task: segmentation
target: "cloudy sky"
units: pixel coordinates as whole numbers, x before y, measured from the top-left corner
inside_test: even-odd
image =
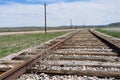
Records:
[[[97,25],[108,24],[114,22],[119,22],[120,20],[120,0],[0,0],[0,27],[12,27],[29,26],[44,26],[44,7],[43,5],[46,1],[47,5],[47,20],[48,26],[55,26],[66,25],[70,25],[70,19],[74,20],[73,21],[73,25]]]

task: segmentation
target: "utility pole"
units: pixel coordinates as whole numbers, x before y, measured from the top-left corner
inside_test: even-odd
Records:
[[[45,22],[45,35],[47,32],[47,21],[46,10],[46,3],[44,3],[44,10]]]

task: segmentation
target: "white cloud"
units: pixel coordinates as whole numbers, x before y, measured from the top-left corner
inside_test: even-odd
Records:
[[[71,17],[73,20],[73,24],[76,25],[83,25],[85,21],[86,24],[90,24],[94,25],[99,24],[107,24],[113,22],[120,21],[120,17],[119,13],[120,9],[117,0],[92,0],[89,2],[80,2],[80,1],[68,3],[62,2],[60,3],[48,4],[47,9],[47,18],[48,26],[54,26],[65,25],[69,25],[70,23],[69,19],[70,21]],[[8,5],[4,5],[0,6],[0,25],[1,27],[6,26],[43,26],[44,24],[44,9],[43,5],[23,4],[19,4],[13,3],[15,4]]]

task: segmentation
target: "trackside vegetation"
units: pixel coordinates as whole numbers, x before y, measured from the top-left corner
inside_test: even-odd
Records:
[[[106,34],[117,38],[120,38],[120,32],[116,31],[107,30],[101,29],[95,29],[98,31]]]
[[[44,33],[30,34],[15,35],[4,36],[0,36],[0,57],[3,57],[9,54],[17,52],[29,47],[30,47],[41,44],[42,43],[51,39],[59,36],[64,34],[68,32],[69,31],[63,31],[65,32],[60,32],[48,33],[45,35]]]

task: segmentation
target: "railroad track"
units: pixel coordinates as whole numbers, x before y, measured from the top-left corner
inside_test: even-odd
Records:
[[[59,38],[55,40],[50,42],[49,44],[45,44],[44,46],[40,47],[38,47],[35,51],[31,52],[24,52],[17,56],[12,59],[12,61],[4,61],[0,63],[2,65],[7,65],[7,67],[3,66],[4,67],[0,68],[1,75],[0,76],[0,80],[25,80],[29,79],[34,80],[100,80],[98,79],[110,80],[114,79],[119,80],[120,78],[120,57],[119,59],[120,51],[120,47],[104,37],[91,30],[85,29],[78,31],[70,34],[65,37]]]

